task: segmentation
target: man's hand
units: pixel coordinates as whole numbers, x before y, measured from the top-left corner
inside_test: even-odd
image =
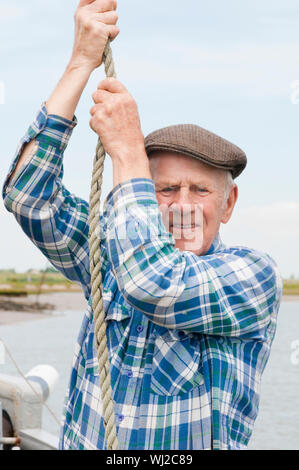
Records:
[[[93,94],[93,98],[95,105],[91,108],[90,113],[92,117],[90,121],[90,126],[99,136],[106,152],[110,155],[113,163],[113,169],[114,185],[115,185],[134,178],[151,178],[148,158],[145,149],[144,137],[141,130],[140,121],[136,102],[121,82],[113,78],[107,78],[99,84],[97,91]]]
[[[70,61],[62,77],[49,98],[46,103],[46,107],[49,114],[53,114],[61,116],[69,120],[72,120],[79,100],[92,71],[96,68],[101,65],[103,52],[108,39],[112,40],[119,34],[119,29],[116,25],[118,18],[116,11],[116,0],[81,0],[75,14],[75,37],[73,51]],[[25,164],[32,158],[35,145],[35,139],[30,144],[25,147],[23,152],[11,177],[12,179],[20,169]]]
[[[145,154],[144,137],[141,130],[137,105],[135,101],[121,82],[113,78],[107,78],[100,83],[97,90],[93,95],[95,105],[91,108],[90,113],[92,117],[90,121],[90,127],[98,134],[107,153],[111,156],[112,160],[125,160],[139,153]]]
[[[108,39],[113,40],[119,33],[119,29],[116,25],[118,20],[118,16],[115,10],[117,6],[116,0],[81,0],[75,13],[75,36],[73,50],[70,65],[74,67],[82,67],[86,68],[91,72],[96,68],[100,66],[102,62],[103,52]]]

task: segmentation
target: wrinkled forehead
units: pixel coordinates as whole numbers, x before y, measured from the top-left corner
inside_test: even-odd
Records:
[[[192,183],[196,184],[201,183],[212,184],[217,186],[227,180],[227,171],[211,166],[191,157],[177,153],[156,151],[152,153],[149,157],[151,171],[153,180],[157,183],[161,184],[165,183],[170,184],[177,184],[183,181],[187,183]]]

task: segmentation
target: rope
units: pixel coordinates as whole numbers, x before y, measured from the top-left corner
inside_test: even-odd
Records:
[[[114,403],[112,397],[112,392],[109,359],[107,345],[105,317],[102,294],[102,281],[100,259],[100,201],[105,152],[103,145],[99,138],[93,164],[93,168],[89,207],[89,240],[90,262],[91,284],[92,306],[94,317],[96,341],[97,341],[97,355],[99,364],[100,382],[103,411],[103,417],[105,428],[105,434],[108,450],[117,450],[118,443],[117,441],[114,408]],[[103,54],[103,60],[107,77],[116,77],[110,44],[108,41]]]

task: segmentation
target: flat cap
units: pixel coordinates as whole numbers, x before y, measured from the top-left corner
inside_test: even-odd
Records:
[[[152,152],[159,151],[168,151],[178,153],[195,158],[209,165],[226,170],[230,170],[234,179],[239,176],[246,166],[247,162],[246,154],[237,146],[219,136],[196,125],[190,124],[180,124],[157,130],[148,135],[145,140],[145,146],[148,157]]]

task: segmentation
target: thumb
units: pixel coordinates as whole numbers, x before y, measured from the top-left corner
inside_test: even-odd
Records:
[[[82,7],[92,3],[96,0],[80,0],[78,7]]]
[[[115,78],[113,78],[109,77],[100,82],[99,86],[98,84],[98,89],[103,90],[109,91],[111,93],[122,93],[127,92],[127,90],[125,86],[118,80]]]

